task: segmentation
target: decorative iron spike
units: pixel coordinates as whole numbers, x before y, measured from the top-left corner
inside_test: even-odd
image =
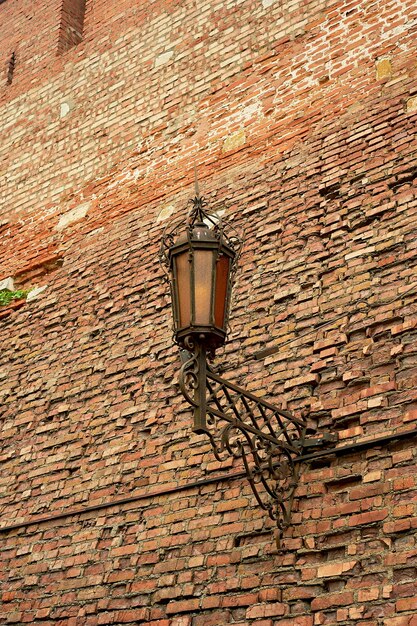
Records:
[[[199,185],[198,177],[197,168],[196,162],[194,160],[194,168],[195,186],[195,193],[197,199],[200,196]]]

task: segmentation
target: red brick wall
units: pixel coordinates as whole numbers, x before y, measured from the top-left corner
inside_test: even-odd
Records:
[[[81,42],[83,37],[83,28],[86,4],[85,0],[63,0],[61,8],[60,21],[60,26],[58,46],[58,53],[62,53]]]
[[[82,43],[57,56],[61,2],[46,2],[42,12],[21,0],[0,3],[0,20],[5,29],[0,45],[5,63],[16,48],[16,71],[11,85],[0,85],[0,279],[12,276],[19,287],[48,286],[38,298],[15,309],[0,309],[0,410],[2,429],[0,453],[1,609],[8,623],[79,625],[139,623],[155,626],[205,626],[210,624],[416,626],[416,456],[413,437],[303,465],[290,526],[277,553],[272,523],[257,507],[247,484],[228,475],[242,468],[237,461],[218,465],[203,438],[190,433],[190,412],[178,393],[178,358],[171,341],[169,300],[157,259],[160,237],[170,215],[183,216],[192,191],[193,161],[198,161],[202,190],[210,203],[245,229],[246,241],[237,278],[229,344],[217,357],[229,378],[295,412],[306,412],[312,425],[339,433],[339,446],[416,428],[416,172],[416,8],[413,2],[308,2],[303,5],[275,2],[183,3],[87,0]]]
[[[16,74],[15,78],[19,77],[19,91],[28,89],[31,83],[29,78],[46,71],[54,59],[58,42],[59,14],[60,0],[50,0],[40,3],[36,3],[31,0],[5,0],[0,6],[1,37],[0,42],[0,64],[2,68],[0,79],[0,86],[1,102],[9,100],[10,94],[16,91],[17,87],[13,87],[13,92],[6,82],[8,60],[12,52],[16,52]]]

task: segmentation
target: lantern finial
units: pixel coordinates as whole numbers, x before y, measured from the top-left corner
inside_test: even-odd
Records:
[[[197,170],[197,166],[195,161],[194,163],[194,170],[195,188],[195,192],[196,198],[199,198],[200,194],[199,187],[198,175]]]

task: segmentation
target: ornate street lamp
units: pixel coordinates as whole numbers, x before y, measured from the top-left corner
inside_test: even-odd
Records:
[[[333,440],[328,435],[319,440],[306,440],[306,420],[281,409],[217,375],[207,361],[207,357],[213,358],[216,350],[226,339],[233,280],[243,241],[232,226],[207,210],[207,203],[199,194],[196,183],[196,194],[185,227],[183,222],[165,230],[160,251],[161,262],[167,271],[171,292],[174,323],[174,338],[181,350],[183,362],[180,372],[180,385],[183,395],[194,411],[193,431],[208,436],[217,460],[222,461],[229,455],[241,458],[251,487],[258,503],[276,523],[281,533],[289,524],[292,502],[298,479],[299,465],[296,461],[306,445],[319,445],[325,440]]]

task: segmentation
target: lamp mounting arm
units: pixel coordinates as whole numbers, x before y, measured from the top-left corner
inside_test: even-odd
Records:
[[[296,417],[287,411],[280,409],[270,402],[226,380],[214,372],[207,363],[204,346],[192,337],[187,337],[185,343],[187,360],[182,364],[179,381],[182,393],[194,412],[194,432],[206,435],[209,439],[215,456],[218,461],[224,461],[229,455],[242,460],[249,483],[259,505],[277,525],[281,532],[289,525],[293,499],[299,476],[299,465],[294,461],[303,452],[307,425],[305,419]]]

